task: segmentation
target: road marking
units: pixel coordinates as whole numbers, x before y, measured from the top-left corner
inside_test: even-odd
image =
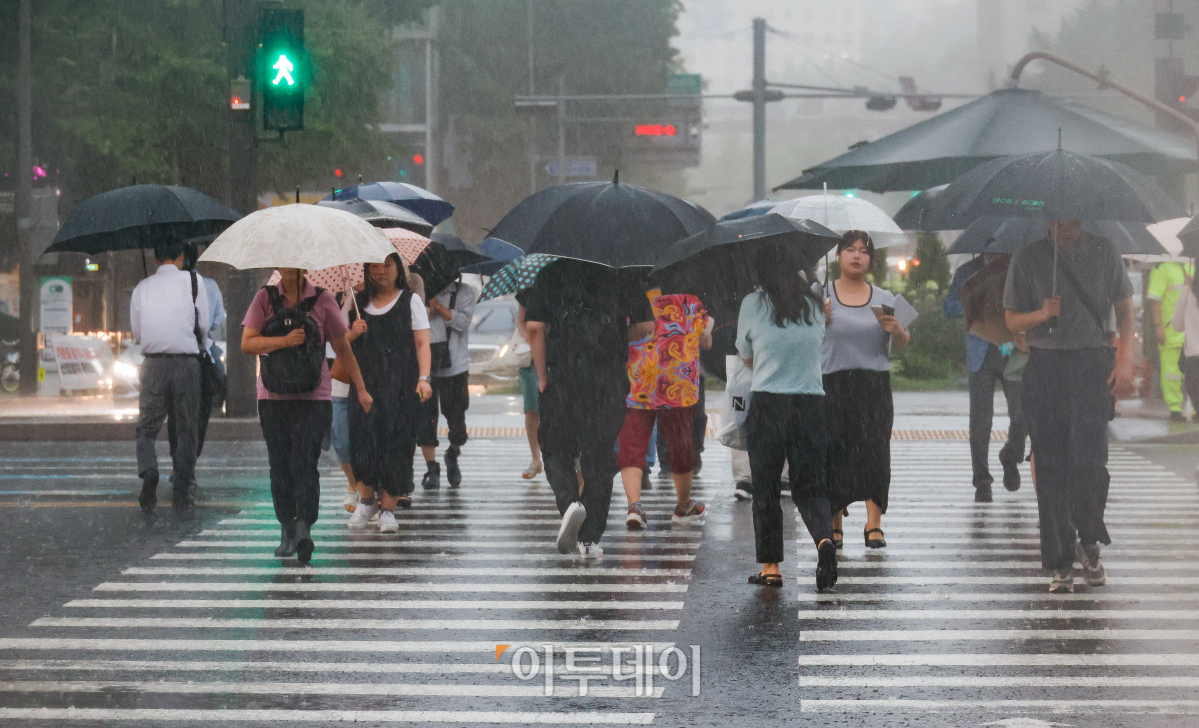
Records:
[[[150,721],[160,726],[177,721],[230,722],[303,722],[464,723],[543,724],[594,724],[649,725],[655,717],[655,713],[621,713],[575,712],[566,713],[495,711],[398,711],[215,709],[26,708],[0,708],[0,719],[14,720],[85,721]]]
[[[417,560],[433,562],[476,561],[551,561],[570,560],[575,557],[570,554],[551,553],[470,553],[454,554],[352,553],[320,554],[317,558],[323,562],[352,561],[402,561]],[[182,561],[194,560],[209,561],[236,561],[278,559],[265,549],[260,553],[167,552],[153,555],[150,559]],[[638,554],[605,554],[604,561],[652,562],[661,561],[694,561],[696,556],[692,554],[660,554],[647,552]]]
[[[821,610],[799,611],[799,620],[888,620],[892,619],[915,620],[935,619],[940,620],[971,619],[1093,619],[1116,620],[1136,619],[1155,620],[1199,620],[1199,611],[1177,610],[1148,610],[1126,609],[1099,610],[1089,609],[1029,609],[1025,610],[973,609],[947,610],[883,609]]]
[[[496,641],[405,641],[370,639],[359,640],[211,639],[33,638],[0,638],[0,649],[13,650],[192,652],[289,652],[385,654],[394,653],[456,653],[479,654],[494,658]],[[510,649],[526,645],[540,649],[544,643],[553,644],[557,651],[570,647],[603,649],[620,646],[631,646],[629,642],[541,640],[532,641],[512,641]],[[674,646],[673,642],[654,642],[656,652]]]
[[[1179,653],[1164,654],[972,654],[914,654],[880,655],[861,654],[845,655],[799,655],[798,666],[819,666],[964,667],[1045,667],[1168,666],[1186,667],[1199,665],[1199,655]]]
[[[444,542],[436,539],[452,539],[460,537],[462,533],[449,533],[444,529],[405,529],[399,534],[381,534],[376,531],[351,531],[343,526],[325,528],[318,525],[310,530],[313,535],[343,537],[385,539],[399,543],[434,546]],[[672,531],[667,528],[655,529],[652,521],[650,530],[624,536],[637,541],[648,540],[665,540],[694,541],[702,538],[702,532]],[[278,540],[279,529],[247,529],[213,529],[201,531],[198,536],[231,536],[238,535],[250,537],[271,536]],[[535,529],[524,529],[518,534],[510,530],[471,529],[471,534],[491,538],[503,536],[510,537],[513,543],[528,545],[531,541],[528,531]],[[619,532],[605,535],[604,548],[608,546],[608,539],[622,537]],[[548,534],[556,533],[556,529],[538,529],[534,530]],[[420,542],[401,540],[411,536],[420,536]],[[554,539],[546,538],[544,543],[551,544]]]
[[[990,641],[1001,640],[1149,640],[1194,641],[1199,640],[1199,630],[1107,629],[999,629],[993,630],[977,629],[947,630],[811,630],[801,632],[799,640],[805,642],[828,641],[885,641],[908,642],[968,640]]]
[[[838,570],[883,569],[994,569],[999,570],[1022,569],[1041,569],[1039,558],[1034,560],[1022,561],[891,561],[868,562],[846,561],[838,563]],[[1173,561],[1134,561],[1122,562],[1105,560],[1106,567],[1111,570],[1123,569],[1130,573],[1142,570],[1190,571],[1199,569],[1199,563],[1181,563]],[[797,564],[798,568],[808,569],[811,565]]]
[[[925,687],[978,688],[1031,687],[1043,688],[1064,687],[1135,687],[1158,688],[1199,688],[1199,677],[1161,676],[1144,677],[1140,676],[1075,676],[1055,677],[1033,676],[972,676],[960,675],[947,677],[923,675],[907,677],[885,677],[875,676],[867,678],[843,676],[828,677],[800,675],[798,679],[798,687],[872,688]]]
[[[425,583],[318,583],[182,582],[106,582],[95,587],[93,591],[112,592],[359,592],[384,593],[428,593],[432,592],[455,593],[508,593],[553,592],[572,593],[683,593],[688,591],[688,584],[546,584],[512,583],[499,584]]]
[[[113,672],[117,671],[187,672],[281,672],[371,674],[474,674],[513,675],[510,663],[480,663],[470,664],[435,662],[322,662],[159,660],[14,660],[0,660],[0,670],[76,671],[92,671]],[[624,674],[642,674],[663,675],[661,667],[639,668],[626,664]],[[532,674],[544,676],[544,670],[540,668]]]
[[[353,600],[331,599],[77,599],[64,604],[69,608],[109,608],[230,609],[253,608],[280,609],[336,609],[359,610],[420,609],[449,609],[494,610],[498,609],[603,610],[681,610],[684,602],[617,601],[490,600],[486,601],[466,600]]]
[[[357,567],[295,566],[282,565],[275,567],[132,567],[126,569],[121,573],[128,575],[328,575],[355,576],[367,575],[390,576],[477,576],[500,577],[523,576],[581,576],[585,575],[608,576],[686,577],[691,574],[691,569],[657,568],[628,568],[595,566],[573,567],[506,567],[500,572],[493,568],[437,567]]]
[[[224,628],[239,629],[262,629],[401,630],[647,630],[676,630],[679,624],[678,620],[658,620],[550,619],[490,620],[486,619],[462,620],[436,619],[346,619],[324,618],[301,619],[275,618],[166,618],[152,617],[130,618],[76,617],[63,618],[45,617],[30,623],[34,627],[63,627],[206,629]]]
[[[327,537],[320,539],[321,548],[398,549],[487,548],[509,549],[516,548],[527,548],[532,545],[528,539],[508,541],[456,541],[422,542],[397,540],[395,534],[377,534],[389,538],[372,541],[358,541],[353,535],[330,541]],[[273,548],[279,544],[277,538],[273,540],[261,540],[183,541],[176,544],[176,548],[251,548]],[[693,552],[699,545],[694,543],[667,544],[627,543],[610,543],[606,541],[602,544],[605,551],[633,550],[640,554],[649,549],[683,549]],[[549,546],[553,541],[535,542],[536,547]],[[1194,552],[1180,547],[1177,553],[1190,555]],[[1144,549],[1138,549],[1136,553],[1145,553]]]
[[[963,585],[979,585],[983,584],[1000,585],[1039,585],[1047,589],[1049,580],[1048,576],[921,576],[854,576],[850,575],[838,578],[838,586],[857,585],[940,585],[944,584]],[[1192,586],[1199,585],[1199,577],[1153,576],[1127,576],[1109,577],[1109,583],[1114,584],[1144,586],[1153,585]],[[801,583],[807,585],[807,578],[801,577]]]
[[[490,685],[377,683],[240,682],[97,681],[14,681],[0,683],[0,692],[96,693],[125,692],[175,694],[320,695],[455,697],[545,698],[545,686],[537,684]],[[627,687],[597,686],[588,688],[589,696],[604,698],[651,697],[635,695],[633,685]],[[555,697],[578,697],[579,686],[555,686]],[[653,698],[660,698],[665,688],[653,688]]]
[[[1199,593],[1193,592],[1165,593],[1148,593],[1141,591],[1133,593],[1109,592],[1091,592],[1068,594],[1030,593],[996,593],[972,591],[957,592],[893,593],[819,593],[805,592],[797,595],[797,601],[825,603],[852,602],[899,602],[968,601],[997,602],[1004,601],[1019,602],[1040,601],[1070,603],[1085,602],[1147,602],[1158,601],[1199,602]]]
[[[974,710],[1005,714],[1025,712],[1044,712],[1065,714],[1088,713],[1199,714],[1199,701],[1193,700],[918,700],[896,699],[846,700],[811,700],[805,699],[800,701],[800,712],[830,713],[916,711],[924,712]]]

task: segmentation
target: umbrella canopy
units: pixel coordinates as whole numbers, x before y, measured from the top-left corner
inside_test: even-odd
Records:
[[[884,137],[804,171],[802,175],[780,186],[779,189],[820,189],[824,184],[833,189],[863,189],[872,191],[921,190],[948,183],[982,163],[998,157],[1028,154],[1053,147],[1058,129],[1062,129],[1064,146],[1071,151],[1121,161],[1145,172],[1164,163],[1185,171],[1196,170],[1195,141],[1092,108],[1066,98],[1050,96],[1034,90],[1001,89],[954,109]]]
[[[517,246],[527,253],[539,253],[592,262],[615,268],[655,265],[668,247],[676,241],[704,230],[716,223],[715,218],[702,208],[661,192],[634,185],[614,182],[579,182],[550,187],[527,197],[509,212],[491,232],[491,236]]]
[[[364,267],[361,263],[335,266],[323,269],[306,271],[305,278],[315,286],[319,286],[332,291],[343,291],[352,289],[364,281]],[[400,228],[388,228],[383,231],[405,263],[410,268],[429,243],[429,239],[411,231]],[[281,275],[276,270],[268,281],[268,285],[276,285],[281,279]]]
[[[455,208],[452,204],[425,189],[406,183],[383,181],[367,184],[361,184],[335,191],[324,200],[348,200],[356,198],[361,200],[390,202],[413,212],[434,226],[451,217]]]
[[[1148,224],[1176,217],[1181,213],[1180,205],[1150,179],[1121,163],[1059,150],[998,159],[979,166],[953,182],[938,197],[926,228],[935,230],[965,229],[977,219],[987,217],[1023,217],[1051,221],[1082,220]]]
[[[494,275],[507,264],[522,256],[524,252],[515,246],[498,239],[489,237],[482,241],[479,247],[482,254],[487,256],[488,260],[463,267],[460,272],[490,276]]]
[[[733,211],[719,218],[719,222],[725,222],[733,220],[765,214],[771,210],[780,203],[780,200],[765,199],[750,204],[738,210]]]
[[[908,242],[903,230],[883,211],[871,203],[859,198],[828,194],[826,190],[823,194],[797,198],[779,203],[771,211],[794,220],[805,220],[817,223],[840,234],[853,230],[865,231],[870,234],[876,248],[886,247]]]
[[[1190,222],[1190,218],[1180,217],[1149,225],[1146,229],[1155,239],[1165,251],[1165,253],[1128,255],[1130,259],[1146,263],[1179,262],[1190,262],[1190,258],[1183,255],[1183,244],[1178,236],[1181,231]]]
[[[240,269],[285,267],[315,270],[366,262],[381,262],[396,249],[385,234],[359,217],[350,213],[316,205],[294,204],[267,208],[248,215],[231,226],[208,247],[199,260],[226,263]]]
[[[926,225],[940,195],[949,185],[945,184],[925,190],[916,194],[907,202],[903,205],[893,218],[894,222],[901,228],[905,230],[924,230]]]
[[[161,242],[215,236],[243,216],[200,191],[185,187],[162,185],[135,185],[95,195],[76,206],[63,224],[50,247],[48,252],[77,252],[93,254],[109,251],[150,248]]]
[[[1048,221],[1033,218],[981,218],[970,225],[953,243],[946,252],[950,254],[1014,253],[1028,244],[1045,238],[1049,235]],[[1153,258],[1161,254],[1163,248],[1154,235],[1147,231],[1145,225],[1103,221],[1084,221],[1083,226],[1085,231],[1110,240],[1121,255]]]
[[[539,272],[545,267],[559,258],[555,256],[542,254],[527,254],[505,265],[494,274],[483,289],[479,298],[480,302],[506,295],[517,293],[528,288],[533,285]]]
[[[1199,257],[1199,215],[1192,219],[1177,233],[1177,238],[1182,242],[1182,255],[1193,258]]]
[[[439,294],[453,281],[458,278],[460,269],[467,265],[484,261],[485,257],[472,249],[456,236],[448,234],[439,234],[435,233],[423,253],[412,266],[412,270],[420,275],[424,281],[426,294],[430,298]]]
[[[407,229],[427,237],[432,231],[434,225],[410,210],[386,201],[369,201],[356,199],[334,201],[322,200],[316,204],[334,209],[341,209],[361,217],[376,227],[385,228],[395,227]]]

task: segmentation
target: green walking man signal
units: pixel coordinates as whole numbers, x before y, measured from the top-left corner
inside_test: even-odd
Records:
[[[258,61],[257,75],[263,98],[263,129],[269,131],[303,130],[305,92],[310,84],[309,69],[304,41],[304,17],[302,9],[275,7],[262,7],[259,12]]]

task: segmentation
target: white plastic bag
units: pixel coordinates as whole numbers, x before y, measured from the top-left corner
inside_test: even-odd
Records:
[[[726,446],[738,450],[747,450],[745,431],[745,423],[751,400],[752,370],[746,366],[739,356],[726,356],[726,368],[727,378],[724,401],[722,407],[720,428],[717,433],[717,439]]]

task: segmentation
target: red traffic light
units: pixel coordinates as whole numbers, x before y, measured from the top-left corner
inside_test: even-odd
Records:
[[[423,165],[424,161],[423,155],[419,154],[414,154],[412,158],[413,163],[417,165]]]
[[[335,176],[340,177],[344,174],[343,173],[342,169],[338,168],[336,169],[335,170]]]
[[[672,137],[676,135],[677,131],[676,127],[671,124],[640,124],[635,127],[635,136],[665,136]]]

